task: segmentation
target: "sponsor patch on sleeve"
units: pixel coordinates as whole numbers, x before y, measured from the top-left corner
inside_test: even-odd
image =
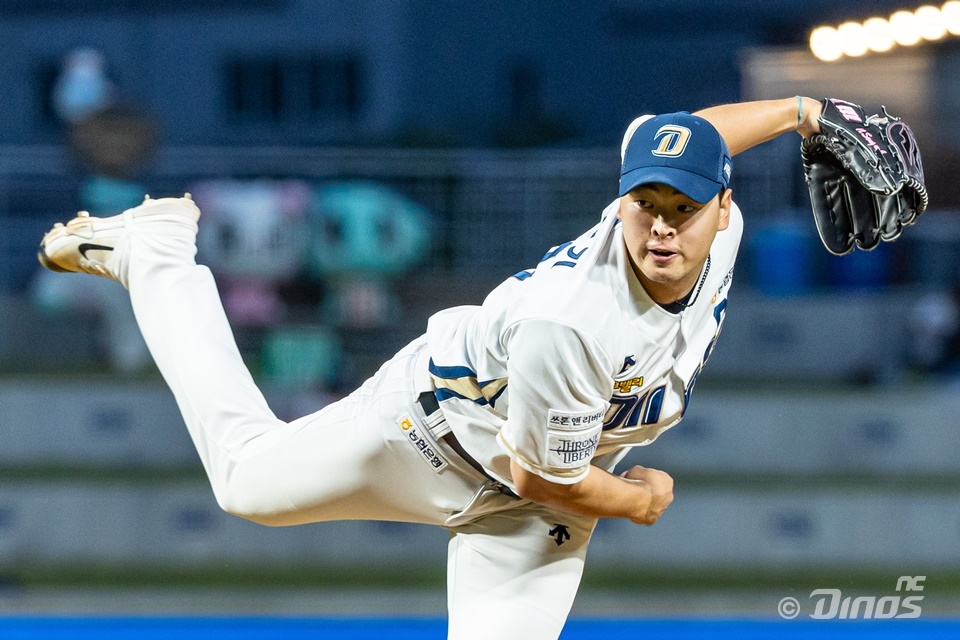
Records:
[[[596,450],[601,434],[604,414],[604,410],[582,413],[571,413],[549,410],[547,423],[547,467],[561,469],[571,469],[581,467],[588,464]]]
[[[598,424],[602,425],[605,411],[601,409],[596,411],[583,413],[576,413],[562,412],[551,409],[548,412],[548,429],[563,431],[578,431],[584,429],[590,428]]]

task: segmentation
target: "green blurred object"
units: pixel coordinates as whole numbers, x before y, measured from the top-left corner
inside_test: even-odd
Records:
[[[84,180],[80,188],[80,201],[82,206],[92,214],[96,216],[106,216],[115,215],[127,209],[139,205],[143,200],[147,189],[143,184],[134,181],[115,178],[103,175],[93,175]]]
[[[341,353],[341,347],[338,339],[332,332],[321,326],[278,327],[267,335],[264,341],[262,350],[263,370],[265,377],[273,384],[283,387],[326,387],[336,379]]]
[[[427,245],[429,216],[424,208],[394,191],[373,183],[356,182],[337,184],[317,189],[310,215],[311,235],[309,262],[312,272],[325,276],[352,275],[393,275],[403,272],[418,261]]]

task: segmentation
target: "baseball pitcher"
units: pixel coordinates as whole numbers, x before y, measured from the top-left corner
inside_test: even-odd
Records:
[[[558,637],[577,591],[591,534],[599,518],[625,518],[642,525],[654,525],[673,501],[673,480],[663,471],[635,466],[617,474],[614,469],[630,447],[647,445],[682,419],[695,385],[723,327],[743,222],[729,187],[736,153],[793,130],[803,135],[803,155],[818,228],[828,249],[838,254],[893,239],[927,207],[919,154],[908,126],[889,115],[868,117],[853,103],[797,97],[637,118],[623,137],[619,195],[604,211],[598,223],[576,238],[548,250],[539,263],[508,278],[479,305],[446,309],[431,317],[425,333],[388,360],[378,372],[345,399],[287,424],[274,416],[241,359],[209,269],[194,262],[200,212],[189,197],[150,199],[116,217],[96,218],[83,213],[47,233],[39,248],[40,263],[54,271],[83,272],[117,280],[128,290],[141,331],[181,411],[220,506],[230,513],[271,527],[354,518],[427,523],[449,529],[448,570],[449,638],[553,639]]]

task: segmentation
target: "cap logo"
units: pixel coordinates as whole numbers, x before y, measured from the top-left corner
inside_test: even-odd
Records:
[[[654,141],[659,140],[659,146],[651,152],[653,155],[663,157],[677,157],[683,154],[688,143],[691,133],[690,129],[682,126],[674,125],[664,125],[657,132],[654,137]]]

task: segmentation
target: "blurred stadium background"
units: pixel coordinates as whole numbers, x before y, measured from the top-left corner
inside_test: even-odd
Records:
[[[810,590],[835,587],[847,595],[895,596],[898,577],[926,575],[923,617],[960,614],[960,450],[957,446],[960,369],[960,41],[948,33],[933,42],[824,63],[806,45],[812,28],[916,7],[886,0],[747,0],[436,3],[428,0],[72,0],[0,0],[0,78],[0,255],[0,613],[12,615],[214,614],[442,616],[445,532],[393,523],[337,523],[278,530],[263,528],[219,513],[171,397],[145,352],[119,284],[41,273],[33,254],[43,231],[81,209],[108,214],[136,204],[145,192],[158,196],[192,192],[205,212],[199,255],[215,272],[243,354],[280,417],[297,418],[348,391],[423,328],[428,315],[449,305],[479,303],[488,289],[593,223],[616,192],[620,133],[635,115],[742,100],[803,95],[839,96],[904,116],[919,134],[933,206],[898,243],[839,259],[826,254],[814,231],[794,137],[786,136],[735,158],[734,193],[748,223],[725,330],[683,423],[629,460],[670,471],[677,479],[677,501],[654,528],[604,521],[595,536],[576,616],[776,616],[779,599],[792,595],[811,611]]]

